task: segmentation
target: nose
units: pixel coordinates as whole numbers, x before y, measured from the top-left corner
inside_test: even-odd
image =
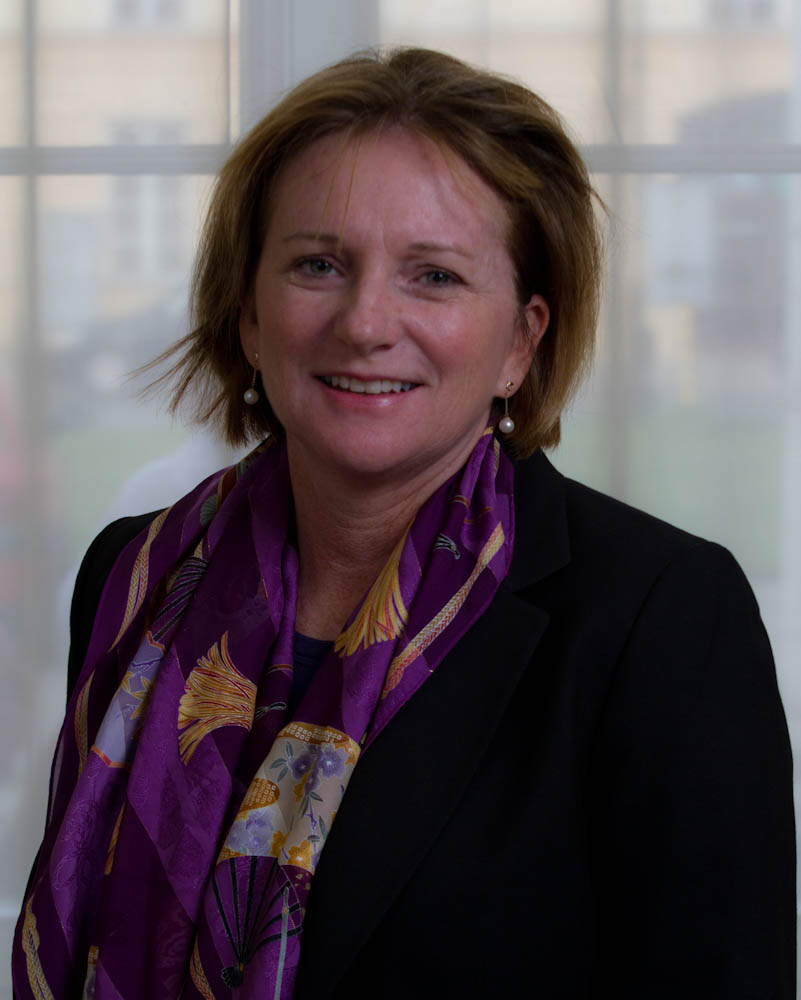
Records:
[[[354,278],[347,290],[336,318],[336,336],[363,357],[377,351],[391,347],[397,341],[397,317],[393,308],[390,284],[381,273],[364,273]]]

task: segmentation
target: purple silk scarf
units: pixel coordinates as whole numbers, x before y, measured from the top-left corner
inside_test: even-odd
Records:
[[[16,998],[94,997],[98,999],[290,998],[300,955],[302,924],[313,874],[351,774],[361,755],[491,602],[510,565],[513,539],[513,470],[488,427],[463,469],[427,500],[314,676],[293,719],[285,717],[291,682],[297,579],[288,464],[284,445],[263,443],[238,465],[210,478],[154,520],[120,555],[104,587],[86,657],[56,748],[45,833],[32,884],[16,928],[12,961]]]

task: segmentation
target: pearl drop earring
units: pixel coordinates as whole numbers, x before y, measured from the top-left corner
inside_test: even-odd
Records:
[[[243,396],[244,400],[248,405],[252,405],[258,402],[259,398],[259,394],[255,387],[258,368],[257,368],[259,357],[258,352],[254,356],[253,373],[250,387],[244,392]]]
[[[504,415],[499,422],[499,430],[505,434],[509,434],[515,429],[515,424],[513,420],[509,415],[509,406],[508,395],[514,386],[513,381],[508,381],[505,386],[507,394],[504,400]]]

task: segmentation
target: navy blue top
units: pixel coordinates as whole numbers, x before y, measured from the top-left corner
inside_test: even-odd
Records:
[[[292,718],[316,671],[333,645],[333,641],[314,638],[295,632],[294,636],[293,659],[293,675],[287,717]]]

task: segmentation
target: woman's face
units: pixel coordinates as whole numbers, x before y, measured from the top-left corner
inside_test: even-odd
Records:
[[[493,398],[505,395],[508,380],[520,386],[548,319],[547,304],[537,295],[522,308],[516,298],[514,269],[507,248],[508,213],[501,199],[457,156],[445,156],[433,141],[398,128],[348,140],[337,134],[318,141],[290,163],[276,185],[271,216],[251,296],[242,313],[240,327],[243,348],[252,362],[257,351],[266,394],[286,433],[291,463],[303,463],[309,473],[333,471],[360,479],[379,476],[409,483],[428,476],[443,480],[461,466],[485,428]]]

